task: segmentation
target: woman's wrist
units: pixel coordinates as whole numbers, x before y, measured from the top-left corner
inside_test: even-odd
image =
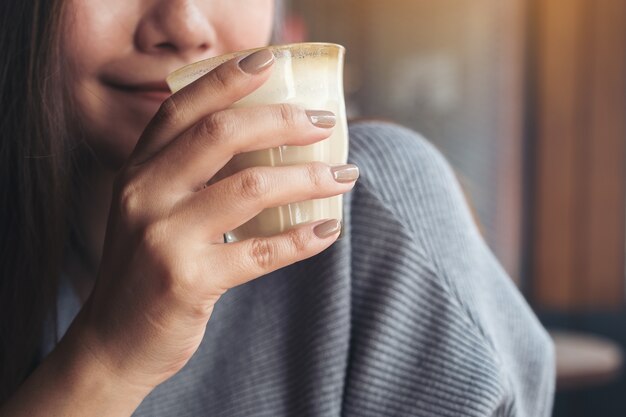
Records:
[[[105,352],[100,351],[94,337],[90,333],[88,328],[81,323],[80,314],[53,354],[53,366],[67,388],[77,398],[90,398],[99,407],[97,412],[109,415],[130,415],[147,395],[152,391],[153,387],[129,382],[131,378],[120,370],[115,369]]]
[[[130,416],[152,389],[148,386],[140,386],[129,383],[127,379],[110,367],[99,352],[94,351],[86,331],[80,328],[80,323],[74,323],[68,333],[0,410],[0,416],[31,417],[56,415],[71,416]]]

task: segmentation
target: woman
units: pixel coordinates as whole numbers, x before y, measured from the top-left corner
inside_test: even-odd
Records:
[[[171,71],[187,63],[226,52],[261,46],[271,40],[274,0],[81,0],[6,0],[1,3],[2,191],[1,392],[1,416],[97,415],[184,416],[213,415],[466,415],[546,416],[550,413],[554,371],[551,346],[545,333],[480,238],[448,165],[432,147],[407,129],[372,123],[351,126],[351,164],[334,170],[324,164],[249,170],[208,186],[209,180],[234,153],[289,144],[309,144],[330,136],[334,115],[287,105],[234,110],[223,110],[261,85],[272,71],[273,58],[266,50],[227,63],[168,99],[162,79]],[[279,236],[223,245],[222,234],[268,206],[341,194],[346,195],[345,237],[338,242],[339,224],[334,219],[305,226]]]

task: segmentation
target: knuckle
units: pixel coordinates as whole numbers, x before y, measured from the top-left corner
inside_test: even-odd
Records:
[[[222,111],[214,113],[208,117],[207,127],[210,128],[213,136],[223,139],[231,137],[235,131],[235,123],[232,116],[230,111]]]
[[[169,224],[166,220],[159,220],[144,227],[142,231],[141,242],[142,252],[151,264],[156,276],[154,279],[156,285],[160,287],[163,293],[168,295],[176,299],[184,299],[190,296],[194,292],[196,277],[198,272],[194,262],[190,262],[189,258],[178,251],[171,238],[171,228]]]
[[[138,187],[135,182],[128,182],[122,186],[118,193],[120,197],[118,197],[120,213],[123,219],[131,219],[138,215],[141,209],[142,205],[140,194]]]
[[[218,140],[222,140],[229,137],[232,130],[229,117],[220,112],[209,115],[201,120],[196,126],[196,130],[194,135],[194,140],[208,145]]]
[[[226,92],[230,90],[232,85],[232,78],[229,73],[224,66],[220,66],[215,69],[212,73],[210,80],[213,88],[219,92]]]
[[[143,228],[142,235],[143,246],[148,250],[151,255],[159,255],[163,252],[167,252],[165,246],[169,240],[168,237],[168,226],[166,220],[158,220],[147,225]]]
[[[181,97],[177,97],[171,96],[164,101],[160,106],[154,118],[161,124],[168,126],[173,126],[178,124],[182,118],[182,110],[181,110],[184,106],[177,102]]]
[[[325,176],[328,175],[328,168],[323,164],[319,162],[313,162],[305,165],[307,178],[309,182],[315,189],[319,188],[323,185]]]
[[[247,199],[255,200],[265,195],[269,190],[269,182],[264,174],[262,174],[259,169],[248,169],[240,173],[240,178],[239,185],[241,194]]]
[[[276,262],[277,253],[276,248],[268,239],[256,238],[252,240],[250,247],[250,257],[252,261],[259,269],[264,270],[271,269]]]
[[[300,230],[296,229],[290,229],[286,234],[287,240],[289,245],[291,249],[295,254],[299,254],[305,251],[307,247],[309,242],[309,238]]]
[[[288,104],[280,104],[276,106],[275,113],[275,117],[279,125],[287,129],[294,129],[297,124],[296,119],[297,121],[298,112],[296,107],[292,105]]]

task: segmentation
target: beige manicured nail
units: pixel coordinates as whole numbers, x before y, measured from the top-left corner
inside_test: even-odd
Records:
[[[360,174],[358,166],[351,164],[346,165],[338,166],[330,168],[335,180],[341,183],[347,183],[352,182],[358,179]]]
[[[311,123],[317,127],[326,128],[333,128],[336,124],[336,118],[335,114],[329,111],[319,110],[307,110],[306,113]]]
[[[272,52],[268,49],[264,49],[253,53],[247,56],[240,60],[238,64],[241,70],[247,73],[252,75],[257,74],[261,72],[265,69],[269,67],[274,61],[274,56]]]
[[[316,226],[314,229],[314,232],[317,237],[322,239],[327,238],[339,232],[341,228],[341,221],[334,219],[333,220],[329,220]]]

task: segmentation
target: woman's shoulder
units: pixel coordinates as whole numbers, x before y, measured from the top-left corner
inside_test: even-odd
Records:
[[[393,123],[376,121],[358,121],[350,125],[350,144],[349,161],[359,166],[361,175],[355,189],[353,204],[357,204],[366,196],[378,202],[390,216],[403,224],[406,230],[419,240],[429,234],[429,225],[438,223],[441,217],[453,214],[462,218],[464,226],[473,223],[462,191],[449,163],[438,149],[420,134],[410,129]]]
[[[350,123],[349,127],[350,139],[350,158],[364,166],[375,168],[391,167],[412,168],[431,168],[449,170],[447,162],[438,149],[420,134],[406,127],[391,122],[374,120],[360,120]]]
[[[491,252],[480,234],[459,184],[450,165],[439,151],[418,133],[394,124],[369,121],[354,123],[350,129],[350,161],[360,167],[361,175],[350,198],[349,217],[352,258],[352,305],[355,322],[363,325],[354,332],[362,332],[363,344],[380,363],[378,352],[388,351],[399,352],[398,345],[408,350],[385,361],[385,367],[402,376],[422,372],[436,392],[420,392],[408,381],[397,381],[396,392],[415,392],[416,400],[437,402],[437,398],[448,398],[447,412],[456,415],[492,415],[549,416],[554,385],[554,354],[550,340],[530,308]],[[423,369],[428,364],[436,364],[429,373]]]
[[[360,185],[375,193],[385,202],[416,205],[426,201],[421,197],[428,193],[430,205],[443,203],[440,198],[450,194],[462,194],[452,168],[441,152],[430,142],[418,133],[410,129],[390,122],[372,121],[359,121],[350,124],[350,144],[349,161],[359,166],[361,172]],[[456,204],[464,204],[461,198]]]

